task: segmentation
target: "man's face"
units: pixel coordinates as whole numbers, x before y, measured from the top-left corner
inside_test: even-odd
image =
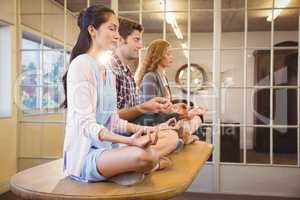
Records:
[[[139,51],[142,47],[141,38],[142,40],[142,33],[137,30],[135,30],[128,36],[126,40],[124,40],[121,36],[120,47],[122,49],[122,53],[124,57],[128,60],[134,60],[138,59],[139,55]]]

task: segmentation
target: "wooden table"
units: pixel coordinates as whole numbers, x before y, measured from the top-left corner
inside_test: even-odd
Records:
[[[106,200],[111,199],[116,200],[129,200],[133,199],[148,200],[160,200],[169,199],[183,193],[187,189],[194,179],[205,162],[209,157],[214,147],[210,144],[198,141],[194,144],[185,146],[182,152],[174,153],[169,157],[173,160],[174,164],[171,168],[155,172],[147,176],[143,182],[133,186],[127,187],[108,182],[88,183],[83,183],[72,180],[64,174],[62,170],[63,166],[63,160],[61,159],[31,168],[18,173],[11,178],[10,187],[11,191],[23,199],[35,199],[68,200],[75,199],[86,200],[93,199]]]

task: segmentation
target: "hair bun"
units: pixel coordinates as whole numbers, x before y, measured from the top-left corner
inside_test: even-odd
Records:
[[[80,30],[84,29],[84,24],[83,20],[84,22],[84,17],[86,13],[85,9],[81,11],[78,17],[77,24],[80,29]]]

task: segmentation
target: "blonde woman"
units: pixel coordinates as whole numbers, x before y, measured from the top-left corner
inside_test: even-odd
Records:
[[[153,41],[149,46],[145,57],[144,62],[137,70],[135,77],[136,82],[139,92],[141,102],[146,101],[154,97],[167,97],[171,102],[172,96],[167,77],[165,72],[167,68],[171,67],[173,60],[170,48],[170,44],[166,40],[158,39]],[[185,144],[193,142],[197,138],[190,135],[193,133],[200,127],[201,123],[201,119],[199,115],[204,114],[207,110],[204,108],[196,107],[192,109],[183,103],[177,103],[170,106],[168,110],[169,114],[176,113],[179,120],[175,126],[181,127],[183,126],[185,134],[182,135]],[[143,119],[145,120],[145,115]],[[147,116],[146,120],[148,120]]]

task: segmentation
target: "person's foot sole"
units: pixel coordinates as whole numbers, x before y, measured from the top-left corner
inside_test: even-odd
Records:
[[[137,184],[143,181],[145,177],[146,176],[142,173],[136,172],[127,172],[129,173],[124,173],[110,178],[109,181],[110,181],[123,186],[129,186]]]

